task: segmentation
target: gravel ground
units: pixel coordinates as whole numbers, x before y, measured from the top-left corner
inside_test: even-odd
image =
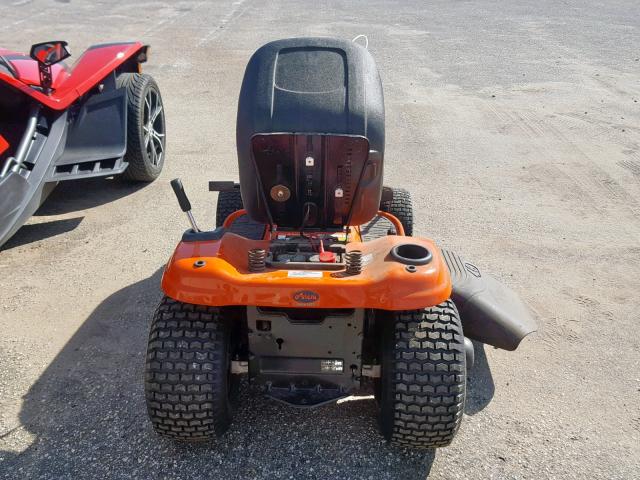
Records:
[[[0,254],[0,478],[374,478],[512,478],[627,479],[640,477],[640,341],[638,331],[640,276],[640,12],[635,1],[416,1],[172,1],[0,0],[0,45],[26,51],[31,43],[61,36],[78,53],[92,43],[138,38],[154,46],[147,72],[155,76],[164,94],[168,126],[168,163],[160,180],[141,189],[104,179],[63,185]],[[541,331],[512,353],[480,347],[478,364],[470,373],[469,400],[462,428],[452,446],[436,452],[412,452],[388,447],[377,432],[374,401],[366,395],[332,406],[302,412],[267,400],[245,386],[236,420],[229,433],[214,445],[179,446],[155,437],[146,418],[142,388],[142,370],[148,323],[158,299],[161,270],[186,223],[170,191],[168,180],[181,175],[200,223],[213,224],[215,196],[207,191],[207,180],[237,178],[234,138],[236,101],[245,64],[255,48],[272,39],[300,35],[331,35],[349,38],[367,33],[384,82],[387,113],[386,183],[411,189],[417,209],[416,231],[460,252],[517,289],[540,317]]]

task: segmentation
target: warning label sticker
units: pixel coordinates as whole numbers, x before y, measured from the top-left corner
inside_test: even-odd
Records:
[[[322,278],[323,275],[321,271],[315,271],[295,270],[289,270],[288,273],[288,277],[291,278]]]

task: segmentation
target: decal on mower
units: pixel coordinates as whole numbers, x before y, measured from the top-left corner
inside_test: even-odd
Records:
[[[465,267],[468,272],[474,276],[478,278],[482,277],[481,276],[480,270],[474,265],[470,263],[465,263]]]
[[[323,276],[321,271],[294,270],[289,270],[287,276],[290,278],[322,278]]]
[[[294,293],[293,298],[296,302],[303,303],[313,303],[319,300],[320,296],[315,292],[307,290],[302,290]]]

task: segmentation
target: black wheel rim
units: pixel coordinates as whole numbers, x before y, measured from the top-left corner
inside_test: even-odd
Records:
[[[143,115],[144,144],[150,163],[155,167],[161,166],[164,158],[165,138],[165,125],[162,100],[157,90],[150,88],[145,95]]]

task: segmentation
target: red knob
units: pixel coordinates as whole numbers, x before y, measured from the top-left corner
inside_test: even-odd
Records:
[[[335,263],[336,259],[336,256],[334,252],[333,252],[324,251],[319,254],[319,258],[320,262],[329,263]]]

